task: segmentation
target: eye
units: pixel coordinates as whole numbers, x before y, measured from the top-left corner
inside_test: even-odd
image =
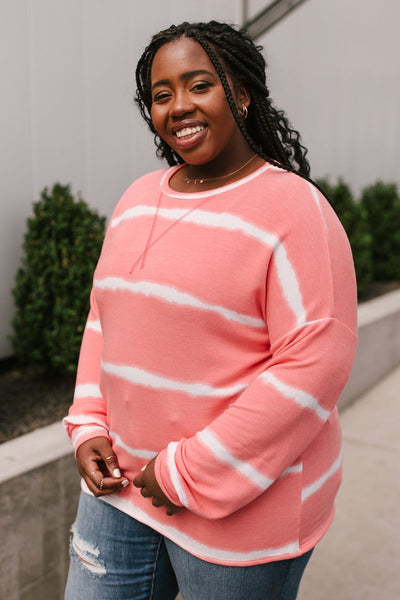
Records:
[[[202,82],[197,82],[192,86],[191,91],[198,92],[203,92],[213,85],[212,83],[205,81],[200,81]]]
[[[153,98],[153,102],[160,103],[167,101],[171,94],[167,93],[169,92],[162,91],[155,94]]]

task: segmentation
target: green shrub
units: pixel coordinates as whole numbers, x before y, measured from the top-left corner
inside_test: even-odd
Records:
[[[366,296],[372,276],[371,251],[371,236],[366,212],[363,206],[359,203],[355,202],[351,191],[348,185],[340,178],[336,185],[331,185],[328,179],[319,179],[317,183],[329,200],[340,220],[348,236],[352,250],[357,280],[358,298],[362,299]]]
[[[89,208],[81,198],[75,200],[68,185],[55,184],[51,190],[44,188],[41,199],[33,205],[33,216],[27,220],[27,230],[24,240],[22,261],[17,273],[13,292],[16,308],[16,313],[13,322],[14,333],[11,338],[15,355],[21,362],[43,365],[53,370],[75,371],[84,326],[89,306],[89,297],[93,272],[100,251],[105,229],[105,219]]]
[[[367,215],[372,237],[372,256],[373,276],[376,281],[400,280],[400,199],[396,184],[387,184],[380,181],[364,189],[362,193],[360,203]]]

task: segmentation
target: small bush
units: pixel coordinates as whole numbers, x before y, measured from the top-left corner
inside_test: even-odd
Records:
[[[383,281],[400,280],[400,199],[396,184],[387,184],[380,181],[364,189],[361,196],[360,205],[366,213],[369,222],[372,238],[372,244],[371,248],[372,256],[373,277],[377,281]]]
[[[13,292],[16,308],[16,313],[13,322],[14,334],[11,339],[16,357],[23,363],[43,365],[53,370],[75,371],[84,326],[89,306],[89,297],[92,277],[105,232],[105,219],[89,208],[81,198],[75,200],[68,185],[55,184],[51,190],[44,188],[41,199],[33,205],[33,216],[27,220],[27,232],[24,238],[22,262],[17,272]]]
[[[351,191],[349,187],[340,177],[336,185],[331,185],[328,179],[319,179],[317,183],[329,200],[340,220],[346,232],[349,239],[353,255],[357,281],[358,295],[359,299],[363,299],[367,295],[369,284],[371,281],[373,273],[371,261],[371,235],[366,212],[363,206],[359,203],[355,202]]]

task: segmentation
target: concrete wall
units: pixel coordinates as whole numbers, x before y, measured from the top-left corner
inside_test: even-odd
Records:
[[[69,529],[74,519],[79,492],[78,474],[70,445],[62,429],[61,422],[0,445],[0,530],[2,534],[2,543],[0,547],[0,583],[1,597],[8,600],[61,600],[67,571]],[[359,346],[353,373],[338,405],[342,409],[400,363],[400,290],[363,304],[359,308]]]

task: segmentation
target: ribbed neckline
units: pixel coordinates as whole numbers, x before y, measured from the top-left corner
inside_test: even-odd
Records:
[[[266,163],[250,174],[230,184],[202,192],[187,193],[175,191],[170,187],[169,182],[174,173],[179,169],[185,166],[185,164],[174,166],[166,170],[160,182],[160,186],[161,192],[167,196],[182,199],[189,199],[204,198],[217,195],[234,189],[247,183],[269,169],[274,167],[270,163]]]

